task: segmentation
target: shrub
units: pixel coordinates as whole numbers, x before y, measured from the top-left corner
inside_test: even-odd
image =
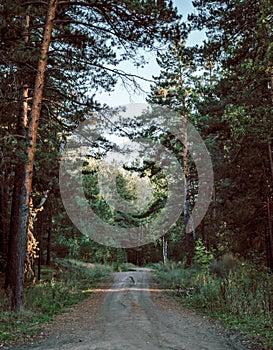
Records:
[[[224,277],[228,275],[230,271],[234,271],[238,270],[241,266],[241,263],[236,257],[229,253],[224,255],[217,260],[213,260],[210,265],[210,272],[215,274],[220,277]]]
[[[213,253],[208,250],[207,249],[201,239],[198,239],[196,243],[195,248],[194,262],[198,267],[206,269],[209,268],[210,265],[214,259],[214,257]]]

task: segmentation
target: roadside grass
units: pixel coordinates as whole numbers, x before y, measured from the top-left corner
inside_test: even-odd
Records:
[[[52,320],[54,315],[67,311],[68,308],[90,295],[84,291],[93,289],[101,282],[109,278],[111,271],[109,267],[95,264],[89,265],[84,263],[63,259],[57,261],[53,268],[46,267],[41,270],[41,280],[31,282],[25,284],[24,305],[23,310],[19,313],[10,312],[9,299],[4,290],[0,289],[0,347],[22,339],[27,339],[38,333],[41,324]]]
[[[197,266],[191,269],[184,269],[181,264],[170,263],[166,265],[161,264],[155,265],[157,279],[164,289],[172,289],[177,297],[179,297],[181,301],[186,306],[192,307],[199,312],[215,319],[221,320],[228,328],[250,336],[255,341],[260,342],[265,349],[273,349],[273,275],[265,268],[254,266],[250,264],[236,264],[231,268],[225,268],[221,262],[210,266],[210,268],[204,268]]]

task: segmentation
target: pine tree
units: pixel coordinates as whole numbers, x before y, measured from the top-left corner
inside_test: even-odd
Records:
[[[151,92],[148,101],[152,104],[166,106],[172,110],[178,112],[181,118],[183,129],[178,131],[183,134],[183,147],[180,146],[177,150],[177,156],[183,164],[184,180],[183,227],[183,232],[185,245],[186,259],[185,266],[189,267],[192,262],[194,251],[194,233],[190,228],[190,211],[194,200],[193,185],[193,174],[191,174],[191,167],[189,158],[188,141],[188,123],[193,117],[193,113],[195,101],[194,82],[194,74],[196,67],[194,60],[194,56],[195,48],[186,47],[186,43],[180,39],[173,42],[164,53],[158,53],[158,57],[157,61],[161,69],[160,75],[154,78],[155,82],[151,87]]]
[[[261,256],[265,252],[265,244],[270,255],[268,263],[272,266],[272,223],[272,149],[271,142],[273,134],[272,125],[272,52],[272,3],[268,1],[231,1],[193,1],[194,5],[198,11],[198,15],[189,16],[193,28],[206,29],[208,40],[203,49],[203,54],[211,56],[221,69],[221,75],[219,81],[213,91],[213,98],[207,97],[205,101],[207,105],[207,114],[218,116],[223,129],[219,128],[217,138],[222,144],[223,159],[216,172],[217,176],[222,184],[218,189],[218,213],[222,212],[222,226],[219,231],[220,236],[223,233],[229,234],[228,245],[234,251],[249,257],[251,253],[258,251]],[[262,236],[266,226],[269,233],[267,238]]]
[[[38,125],[42,104],[43,92],[45,77],[49,46],[52,34],[53,23],[56,13],[58,2],[55,0],[49,2],[41,47],[40,56],[38,63],[33,95],[31,112],[30,115],[30,120],[28,120],[28,86],[23,83],[21,89],[20,111],[17,130],[26,140],[27,145],[26,150],[26,161],[17,167],[15,175],[15,184],[13,192],[12,205],[12,218],[10,228],[9,241],[8,264],[6,287],[10,287],[12,292],[11,297],[12,308],[16,311],[20,311],[22,307],[24,274],[27,249],[27,237],[30,214],[32,183],[34,167],[34,160],[38,131]],[[25,39],[25,43],[28,43],[29,34],[25,32],[28,31],[28,16],[24,27],[23,36]]]

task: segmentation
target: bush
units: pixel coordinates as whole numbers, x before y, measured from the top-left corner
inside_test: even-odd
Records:
[[[213,253],[209,251],[208,251],[203,242],[201,239],[198,239],[196,243],[195,248],[194,263],[199,267],[205,269],[209,268],[210,265],[214,259]]]
[[[217,260],[212,261],[211,265],[210,266],[210,272],[215,274],[220,277],[224,277],[228,275],[230,271],[235,271],[241,268],[242,263],[234,256],[231,254],[225,254]]]

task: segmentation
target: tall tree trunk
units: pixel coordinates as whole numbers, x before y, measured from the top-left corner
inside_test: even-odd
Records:
[[[8,194],[6,189],[5,186],[7,187],[6,181],[7,181],[4,161],[4,157],[3,156],[1,161],[0,159],[0,255],[2,260],[3,258],[3,263],[4,263],[0,268],[1,269],[3,269],[5,265],[7,260],[8,240],[8,209],[7,211],[8,203]],[[0,136],[1,138],[1,133]]]
[[[268,260],[268,265],[273,272],[273,229],[272,210],[272,197],[270,201],[270,198],[268,194],[267,195],[267,210],[268,230],[268,247],[269,251]],[[269,157],[271,172],[271,185],[273,181],[273,165],[272,154],[271,143],[272,142],[268,141],[268,149]],[[273,90],[272,92],[272,107],[273,105]],[[272,80],[272,84],[271,89],[273,89],[273,77]],[[272,185],[271,187],[271,192],[272,190]]]
[[[24,267],[26,255],[30,197],[32,189],[33,170],[38,130],[38,125],[42,103],[42,98],[49,47],[51,39],[53,26],[53,21],[55,17],[58,4],[58,0],[50,0],[49,3],[40,54],[35,82],[30,119],[26,136],[26,160],[17,166],[13,196],[12,205],[11,221],[9,243],[9,254],[8,267],[6,279],[6,287],[9,287],[11,291],[11,303],[13,310],[20,311],[22,307],[23,297]],[[24,89],[24,97],[22,102],[23,118],[27,118],[27,98],[26,89]],[[25,121],[25,127],[27,122]]]
[[[4,174],[0,177],[0,253],[1,259],[6,262],[7,256],[7,224],[6,222],[7,214],[6,210],[7,202],[6,194],[4,190],[4,181],[5,179]],[[0,265],[0,269],[4,268]]]
[[[194,247],[193,240],[193,235],[190,229],[189,220],[190,220],[189,207],[190,200],[189,187],[189,160],[188,137],[188,129],[187,108],[186,99],[184,98],[181,102],[182,109],[181,116],[183,124],[183,141],[184,147],[183,156],[184,178],[184,194],[183,213],[184,235],[185,248],[186,256],[185,267],[189,267],[192,263]],[[181,69],[179,76],[179,84],[181,89],[185,88],[184,87],[183,73]],[[181,60],[180,56],[178,60]]]
[[[49,203],[49,207],[48,207],[49,212],[47,215],[48,220],[47,231],[47,252],[46,265],[48,265],[48,267],[51,263],[51,258],[52,240],[52,210],[51,203]]]
[[[187,118],[183,116],[183,120],[184,126],[183,125],[184,137],[184,150],[183,154],[184,176],[184,203],[183,207],[184,225],[185,245],[186,257],[186,261],[185,266],[188,267],[191,265],[192,256],[191,247],[191,233],[189,229],[189,178],[188,180],[189,174],[188,153],[188,141],[187,122]]]
[[[270,201],[268,194],[267,196],[267,210],[268,226],[267,237],[268,241],[266,242],[267,244],[267,248],[268,252],[267,257],[268,261],[267,264],[269,268],[273,271],[273,234],[272,236],[273,223],[271,218]]]
[[[24,221],[26,221],[28,216],[28,207],[26,201],[24,201],[25,192],[24,185],[24,163],[26,155],[25,149],[23,145],[26,141],[26,137],[28,121],[28,109],[29,89],[27,84],[20,82],[19,103],[19,110],[16,130],[18,135],[21,136],[17,149],[17,154],[24,154],[24,158],[20,158],[15,170],[10,221],[8,243],[8,252],[7,269],[6,273],[5,286],[11,288],[12,292],[12,305],[15,303],[14,299],[15,295],[18,295],[18,300],[22,298],[22,291],[21,287],[24,274],[24,261],[22,261],[24,255],[26,255],[27,245],[27,236],[18,234],[21,230],[24,231]],[[30,19],[28,15],[26,15],[23,25],[22,36],[26,44],[29,40],[29,29]],[[18,267],[17,274],[14,274],[14,266]]]
[[[5,286],[11,288],[11,303],[13,308],[19,311],[22,305],[24,272],[24,266],[27,248],[27,228],[29,211],[28,204],[28,199],[25,184],[24,160],[22,159],[16,167],[15,173],[11,212],[11,217],[8,248],[8,256]],[[28,118],[28,87],[25,85],[21,87],[19,104],[20,103],[18,123],[17,124],[17,134],[26,137],[26,130]]]
[[[43,227],[44,215],[44,211],[41,211],[39,218],[38,216],[38,221],[37,225],[38,229],[38,240],[39,244],[38,259],[38,266],[37,279],[40,280],[41,278],[41,269],[42,261],[43,243]]]
[[[163,263],[166,264],[168,259],[168,242],[166,237],[164,235],[162,238],[162,251],[163,259]]]
[[[189,167],[189,161],[188,138],[188,121],[186,116],[186,111],[184,115],[182,115],[183,125],[183,131],[184,135],[183,139],[184,147],[183,156],[184,178],[184,201],[183,205],[184,229],[185,245],[186,257],[185,266],[186,268],[191,266],[194,254],[194,235],[191,230],[190,219],[190,200]],[[186,110],[186,104],[187,103],[183,102],[183,108],[185,112]],[[183,86],[183,82],[181,80],[181,87]]]
[[[267,57],[269,57],[272,49],[272,45],[270,32],[271,28],[268,27],[268,22],[267,15],[268,13],[265,8],[263,0],[259,0],[260,15],[261,19],[261,23],[263,38],[267,46]],[[273,231],[272,208],[272,201],[267,194],[267,215],[268,235],[267,239],[269,240],[268,245],[270,252],[269,256],[272,257],[273,255]],[[267,62],[267,70],[269,75],[269,79],[268,83],[270,87],[270,105],[273,110],[273,69],[272,64],[269,59]],[[273,183],[273,162],[271,142],[272,135],[268,135],[267,139],[268,153],[271,179],[270,183]],[[273,271],[273,263],[272,258],[267,262]],[[272,185],[271,190],[272,192]]]

